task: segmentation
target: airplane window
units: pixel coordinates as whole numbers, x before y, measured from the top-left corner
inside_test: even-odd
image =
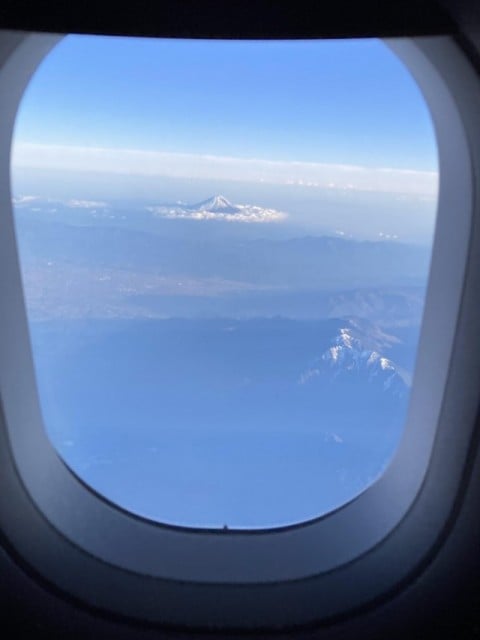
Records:
[[[322,516],[352,500],[379,478],[391,460],[402,435],[412,383],[435,224],[438,179],[436,143],[428,108],[413,78],[392,52],[379,40],[311,41],[217,41],[68,36],[45,58],[26,91],[17,116],[12,154],[12,194],[24,289],[38,387],[45,429],[60,457],[75,474],[106,499],[138,515],[167,524],[203,528],[254,529],[284,526]]]

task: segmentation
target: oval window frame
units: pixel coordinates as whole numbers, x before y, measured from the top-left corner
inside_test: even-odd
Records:
[[[480,242],[478,225],[472,225],[478,210],[480,152],[470,141],[480,138],[480,91],[475,73],[455,42],[449,37],[416,38],[408,41],[385,41],[409,68],[429,104],[436,129],[440,171],[439,210],[418,356],[407,425],[400,446],[385,473],[359,497],[331,513],[311,521],[277,529],[246,532],[181,528],[147,521],[110,504],[78,480],[61,461],[51,445],[42,426],[18,262],[10,194],[10,147],[15,115],[24,90],[39,63],[62,36],[5,34],[0,73],[0,102],[4,118],[0,128],[0,210],[4,211],[3,232],[0,237],[0,268],[3,275],[0,302],[5,312],[0,339],[0,388],[3,420],[0,430],[0,460],[5,488],[0,499],[0,522],[7,537],[25,560],[58,588],[97,608],[161,623],[240,628],[247,626],[292,625],[335,616],[378,597],[410,574],[433,545],[447,517],[459,487],[480,393],[480,353],[465,353],[460,346],[474,337],[478,313],[473,303]],[[466,396],[461,385],[465,371],[475,374]],[[460,413],[457,397],[465,397]],[[111,590],[112,579],[119,588]],[[199,605],[191,608],[192,597]]]

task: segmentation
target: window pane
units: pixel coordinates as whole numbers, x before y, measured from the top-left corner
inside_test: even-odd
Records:
[[[310,519],[337,508],[359,495],[383,473],[396,449],[404,427],[413,374],[435,222],[438,177],[435,139],[427,107],[410,74],[380,41],[201,41],[68,36],[47,57],[28,86],[17,119],[12,157],[13,202],[37,381],[45,428],[57,452],[74,473],[110,501],[144,517],[171,524],[198,527],[260,528],[286,525]]]

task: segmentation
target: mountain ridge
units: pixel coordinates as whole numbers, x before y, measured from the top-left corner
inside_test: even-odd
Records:
[[[400,399],[407,397],[409,390],[409,384],[403,375],[400,368],[380,351],[385,349],[399,341],[394,336],[390,336],[371,324],[370,334],[367,329],[367,322],[361,322],[359,327],[358,319],[348,319],[338,330],[329,347],[316,359],[311,367],[302,372],[298,381],[299,385],[311,384],[316,380],[333,384],[357,384],[359,379],[365,381],[365,390],[378,390]]]

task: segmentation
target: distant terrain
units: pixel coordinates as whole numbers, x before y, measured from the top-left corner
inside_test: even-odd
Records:
[[[241,527],[273,526],[315,517],[351,499],[377,478],[390,460],[403,428],[411,386],[430,257],[429,248],[386,239],[368,242],[343,237],[302,235],[279,224],[280,213],[251,205],[233,205],[220,195],[194,205],[156,204],[137,212],[117,212],[101,203],[77,201],[64,204],[29,198],[17,202],[16,223],[42,409],[48,433],[64,460],[78,475],[106,497],[142,515],[178,524]],[[262,521],[262,501],[269,504],[270,522]],[[219,513],[217,521],[203,522],[202,513]],[[252,491],[259,497],[253,506],[247,499]]]
[[[234,224],[216,220],[169,219],[144,211],[129,217],[109,212],[108,224],[97,208],[64,207],[56,206],[53,214],[45,202],[27,202],[17,208],[17,224],[27,298],[33,318],[71,317],[215,317],[227,315],[237,317],[276,316],[311,318],[357,315],[385,325],[407,325],[420,323],[430,255],[430,248],[386,240],[371,242],[325,236],[277,237],[269,232],[273,225],[247,224],[237,234],[232,231]]]

